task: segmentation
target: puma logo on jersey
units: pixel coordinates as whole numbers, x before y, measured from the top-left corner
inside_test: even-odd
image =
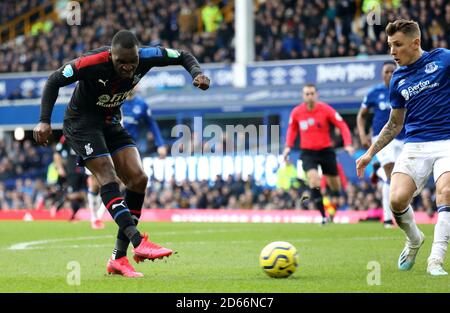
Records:
[[[121,201],[121,202],[117,204],[113,204],[112,207],[113,212],[116,208],[121,206],[125,208],[126,208],[124,200]]]
[[[106,83],[108,80],[103,81],[102,79],[98,79],[98,81],[102,83],[102,85],[103,83],[106,88]]]

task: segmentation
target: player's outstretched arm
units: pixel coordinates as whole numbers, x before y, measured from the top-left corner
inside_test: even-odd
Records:
[[[50,75],[44,87],[41,101],[40,118],[39,122],[33,131],[33,137],[38,144],[46,146],[52,133],[51,125],[51,117],[55,102],[56,102],[60,88],[69,85],[81,79],[80,72],[76,67],[76,63],[73,61],[64,65]]]
[[[141,47],[139,50],[140,62],[149,69],[155,66],[161,67],[171,65],[181,65],[189,72],[193,80],[193,85],[203,90],[209,89],[210,80],[207,76],[203,74],[201,67],[197,60],[190,52],[186,51],[160,47]]]
[[[364,176],[365,169],[375,155],[381,150],[388,144],[399,134],[403,127],[406,110],[405,108],[395,109],[394,107],[391,111],[390,117],[388,121],[380,133],[378,138],[376,142],[372,144],[366,153],[359,158],[356,162],[356,166],[357,174],[360,178]]]

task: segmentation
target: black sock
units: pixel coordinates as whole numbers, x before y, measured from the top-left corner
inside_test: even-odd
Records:
[[[322,195],[320,189],[321,188],[312,188],[311,193],[312,200],[314,203],[316,207],[320,212],[323,218],[327,217],[326,216],[324,208]]]
[[[136,225],[137,225],[138,222],[142,212],[142,208],[144,201],[145,197],[145,193],[139,193],[126,189],[125,194],[125,200],[128,205],[131,214]]]
[[[113,259],[117,259],[127,255],[127,251],[130,241],[126,236],[121,229],[119,229],[117,235],[114,251],[113,249]]]
[[[126,188],[125,195],[125,201],[127,204],[134,222],[137,227],[137,223],[138,224],[142,209],[143,201],[144,203],[145,194],[137,193],[130,190]],[[113,252],[113,258],[116,259],[126,256],[128,247],[130,241],[120,228],[118,231],[115,248]]]
[[[80,201],[76,200],[73,200],[72,202],[71,200],[72,215],[70,219],[71,220],[75,219],[76,214],[80,208],[81,206],[81,205]]]
[[[116,248],[113,249],[112,258],[114,260],[120,259],[121,258],[125,256],[126,256],[126,251],[123,250],[123,248],[117,248],[117,245],[118,241],[116,241]]]
[[[142,237],[137,229],[126,203],[120,192],[119,185],[113,182],[102,186],[100,190],[103,203],[110,214],[123,233],[132,243],[135,248],[140,244]]]

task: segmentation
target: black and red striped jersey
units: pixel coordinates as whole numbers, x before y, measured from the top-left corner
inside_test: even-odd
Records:
[[[73,93],[65,113],[65,119],[75,118],[97,122],[102,121],[120,120],[120,108],[123,102],[142,78],[151,68],[172,65],[181,65],[190,73],[193,78],[202,73],[199,62],[188,52],[159,47],[139,47],[139,62],[133,77],[125,79],[119,77],[115,72],[111,58],[110,47],[105,46],[88,52],[82,56],[65,64],[50,75],[44,87],[41,104],[40,121],[50,123],[52,111],[58,95],[59,88],[78,82]]]

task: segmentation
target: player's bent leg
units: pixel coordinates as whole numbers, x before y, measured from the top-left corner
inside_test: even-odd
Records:
[[[414,265],[417,254],[425,239],[424,235],[418,228],[415,222],[413,208],[409,205],[412,199],[414,193],[417,189],[415,183],[411,177],[403,173],[393,173],[391,180],[390,203],[393,214],[398,226],[405,232],[407,238],[406,241],[405,246],[398,259],[398,268],[401,270],[410,270]]]
[[[148,179],[143,168],[139,153],[136,147],[128,147],[121,149],[112,155],[112,159],[118,175],[122,182],[126,185],[127,189],[131,190],[135,192],[145,193],[147,185]]]
[[[113,154],[113,160],[119,176],[126,186],[125,196],[125,200],[135,223],[137,225],[140,217],[145,196],[145,192],[147,184],[148,178],[144,172],[141,160],[138,151],[136,147],[126,147]],[[133,248],[134,260],[138,263],[148,259],[152,260],[169,256],[174,252],[148,240],[148,236],[144,234],[141,246]],[[118,243],[120,240],[122,250],[120,254],[126,253],[126,249],[128,246],[124,237],[118,232]]]
[[[390,191],[390,203],[391,209],[394,214],[399,214],[405,211],[411,202],[413,195],[417,188],[413,179],[409,175],[402,173],[394,173],[391,178]]]
[[[101,187],[100,188],[102,200],[105,206],[118,226],[132,243],[134,247],[141,245],[142,237],[136,227],[119,187],[118,180],[111,157],[107,156],[102,156],[100,157],[94,158],[87,160],[86,165],[96,177]]]
[[[117,170],[118,175],[123,183],[127,186],[125,193],[125,200],[130,210],[135,225],[137,225],[140,217],[145,194],[144,192],[134,192],[127,187],[131,185],[133,189],[140,191],[146,187],[147,179],[143,170],[138,152],[135,147],[126,147],[113,154],[113,161]],[[130,242],[123,232],[119,229],[117,236],[116,242],[112,257],[117,259],[126,256],[128,247]]]
[[[438,217],[434,232],[434,238],[430,255],[428,259],[428,264],[427,271],[430,275],[437,276],[449,275],[443,268],[443,265],[448,247],[450,232],[450,172],[443,172],[438,178],[436,182],[436,201],[438,212]]]

